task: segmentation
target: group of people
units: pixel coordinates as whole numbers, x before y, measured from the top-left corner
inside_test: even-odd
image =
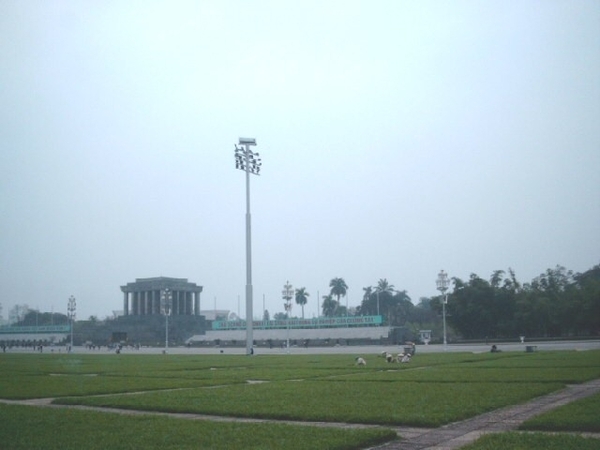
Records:
[[[384,351],[381,353],[381,357],[383,357],[388,363],[392,363],[396,362],[401,363],[410,363],[411,359],[415,352],[415,344],[412,342],[410,347],[405,347],[403,352],[399,353],[395,356],[391,353]],[[362,357],[355,357],[355,364],[359,366],[366,366],[366,360]]]

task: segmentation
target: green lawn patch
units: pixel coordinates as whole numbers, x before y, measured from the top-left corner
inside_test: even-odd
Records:
[[[498,433],[485,435],[473,443],[462,447],[461,450],[496,450],[500,449],[521,450],[598,450],[600,447],[600,440],[592,438],[586,438],[574,435],[548,435],[537,433],[525,433],[510,432],[506,433]]]
[[[525,430],[556,431],[563,431],[600,432],[600,394],[597,394],[571,403],[533,418],[523,423],[519,428]]]
[[[367,381],[409,381],[427,383],[455,383],[459,382],[480,383],[517,383],[544,382],[570,384],[576,384],[600,378],[600,367],[583,367],[576,370],[569,367],[541,367],[533,369],[495,367],[450,367],[442,366],[416,367],[400,366],[396,365],[377,372],[365,372],[350,374],[345,379],[356,381],[362,380]]]
[[[520,402],[560,389],[563,385],[556,383],[515,383],[507,385],[495,383],[434,383],[430,384],[406,382],[298,381],[285,381],[257,384],[237,385],[207,389],[200,388],[165,392],[152,392],[135,395],[117,395],[94,397],[57,399],[56,404],[81,404],[142,410],[193,413],[245,417],[254,417],[284,420],[322,421],[434,427],[464,419],[498,408]]]
[[[134,449],[157,450],[185,450],[208,449],[215,450],[279,448],[289,450],[305,450],[319,448],[346,450],[367,448],[396,439],[394,431],[381,428],[343,429],[266,423],[213,422],[146,415],[133,416],[109,413],[63,409],[38,408],[29,406],[0,405],[0,447],[13,450],[126,450]]]

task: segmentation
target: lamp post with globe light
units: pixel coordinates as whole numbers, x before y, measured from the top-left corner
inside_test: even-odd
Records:
[[[75,296],[71,295],[68,300],[68,304],[67,309],[68,313],[67,315],[71,323],[71,335],[69,352],[71,352],[73,347],[73,332],[74,322],[76,314],[76,301]]]
[[[291,300],[294,296],[294,291],[292,286],[287,280],[282,293],[282,298],[285,300],[284,307],[286,311],[287,333],[287,353],[291,352],[290,351],[290,341],[289,337],[290,331],[290,315],[292,307]]]
[[[161,298],[161,312],[165,317],[165,355],[168,350],[168,319],[171,312],[172,302],[172,293],[168,288],[163,290],[162,289]]]
[[[446,322],[446,312],[447,296],[446,292],[449,286],[449,279],[447,273],[441,270],[436,281],[437,289],[441,292],[442,296],[443,314],[443,337],[444,351],[447,347]]]

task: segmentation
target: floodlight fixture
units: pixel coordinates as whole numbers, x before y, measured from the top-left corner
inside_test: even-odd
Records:
[[[256,145],[256,139],[254,138],[246,138],[240,137],[239,140],[239,144],[242,145]]]

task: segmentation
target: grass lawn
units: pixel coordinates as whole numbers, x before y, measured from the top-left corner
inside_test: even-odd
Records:
[[[111,413],[6,405],[0,405],[0,448],[15,450],[122,450],[140,449],[151,450],[191,450],[204,449],[221,450],[244,449],[276,449],[305,450],[319,448],[346,450],[366,448],[396,439],[396,433],[382,428],[358,429],[337,429],[265,423],[213,422],[143,415],[127,416]]]
[[[153,392],[136,395],[116,395],[97,397],[75,397],[59,399],[56,403],[69,404],[79,404],[144,410],[210,414],[243,417],[254,417],[284,420],[297,420],[343,422],[434,427],[470,417],[504,406],[524,401],[553,391],[563,387],[558,383],[525,383],[504,385],[484,383],[433,383],[426,387],[424,383],[406,382],[401,383],[369,381],[356,382],[342,380],[312,381],[281,381],[257,384],[235,385],[210,389],[199,388],[164,392]]]
[[[109,406],[144,411],[201,413],[233,417],[287,419],[303,421],[346,422],[382,425],[404,425],[433,427],[467,418],[508,405],[520,403],[560,389],[566,385],[600,378],[600,351],[574,352],[417,354],[409,364],[390,364],[376,355],[362,355],[367,361],[367,367],[355,367],[353,355],[261,355],[252,357],[237,355],[0,354],[0,399],[55,398],[55,403]],[[49,448],[46,441],[39,447],[33,429],[39,430],[39,435],[54,436],[60,441],[75,434],[83,436],[84,446],[55,448],[91,448],[88,443],[104,442],[102,448],[150,448],[166,436],[178,442],[171,447],[169,441],[159,448],[362,448],[394,438],[392,432],[381,428],[363,429],[336,429],[307,426],[195,421],[151,416],[132,416],[84,411],[5,405],[0,407],[0,442],[12,444],[8,448]],[[142,426],[156,433],[151,444],[146,444],[144,433],[127,431]],[[69,428],[61,428],[52,417],[69,413]],[[144,441],[129,447],[118,447],[131,436]],[[233,429],[241,437],[240,446],[232,437]],[[168,430],[153,423],[171,422]],[[107,430],[116,433],[115,443],[109,440],[114,437]],[[597,402],[582,408],[597,408]],[[23,447],[20,438],[31,444]],[[200,438],[217,440],[198,442]],[[499,445],[495,448],[519,448]],[[293,447],[285,439],[294,441]]]
[[[569,404],[535,417],[523,423],[519,429],[526,430],[555,431],[577,431],[600,432],[600,393]]]
[[[510,432],[506,433],[490,434],[484,436],[473,443],[462,447],[461,450],[496,450],[500,449],[521,450],[598,450],[600,447],[600,440],[593,438],[586,438],[574,435],[546,435],[539,433],[525,433]]]

